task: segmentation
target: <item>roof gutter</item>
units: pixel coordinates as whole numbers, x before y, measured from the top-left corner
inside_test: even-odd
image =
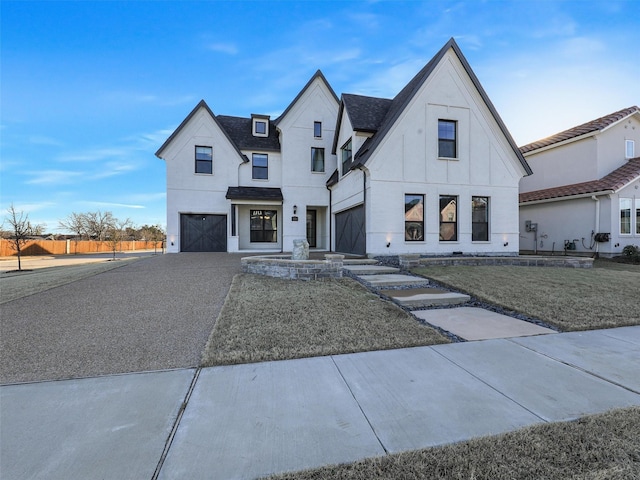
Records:
[[[519,202],[519,206],[526,206],[547,203],[584,198],[592,198],[596,196],[602,196],[614,194],[614,190],[609,189],[611,190],[607,190],[582,194],[572,195],[563,196],[525,202]]]

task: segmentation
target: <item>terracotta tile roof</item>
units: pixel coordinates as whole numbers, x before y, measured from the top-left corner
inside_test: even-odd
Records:
[[[519,202],[522,203],[586,194],[605,191],[616,191],[623,187],[635,179],[640,177],[640,157],[636,157],[628,161],[622,166],[612,172],[601,179],[539,190],[519,194]]]
[[[551,136],[520,147],[520,151],[524,154],[538,149],[568,140],[593,132],[602,130],[608,126],[630,115],[640,111],[636,105],[628,108],[618,111],[561,132]]]

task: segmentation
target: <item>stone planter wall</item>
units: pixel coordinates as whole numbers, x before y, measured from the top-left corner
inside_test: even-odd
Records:
[[[546,256],[518,256],[496,257],[492,256],[482,257],[426,257],[422,258],[417,254],[407,254],[403,255],[399,255],[399,264],[402,269],[408,269],[420,266],[441,266],[464,265],[474,266],[493,265],[528,266],[545,266],[558,267],[581,268],[592,268],[593,264],[593,258],[588,257]]]
[[[242,272],[264,275],[278,278],[306,280],[318,280],[330,278],[341,278],[343,275],[343,265],[344,255],[334,254],[325,254],[325,260],[292,260],[290,256],[281,255],[259,256],[246,257],[241,259]]]

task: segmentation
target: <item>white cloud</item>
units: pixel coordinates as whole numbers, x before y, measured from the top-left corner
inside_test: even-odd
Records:
[[[88,201],[87,200],[86,204],[104,208],[115,208],[138,209],[142,209],[147,208],[143,205],[131,204],[116,203],[112,202]]]
[[[237,45],[230,43],[212,43],[207,45],[207,49],[215,52],[224,53],[230,55],[236,55],[239,51]]]
[[[32,177],[24,183],[34,185],[58,185],[75,183],[79,178],[83,177],[83,173],[78,171],[58,170],[41,170],[43,171],[26,172],[26,176]]]

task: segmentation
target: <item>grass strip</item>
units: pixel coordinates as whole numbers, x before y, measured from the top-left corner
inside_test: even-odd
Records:
[[[373,294],[353,279],[314,281],[295,281],[248,274],[235,275],[226,300],[205,348],[202,364],[208,366],[278,360],[448,343],[448,339],[433,328],[419,323],[415,318],[395,305]]]
[[[401,479],[406,480],[419,479],[510,480],[514,479],[577,480],[628,480],[640,478],[640,407],[634,407],[581,418],[575,421],[536,425],[501,435],[479,438],[455,444],[367,459],[353,463],[268,477],[273,480],[299,480],[332,479],[339,480]]]
[[[640,293],[640,267],[634,271],[603,268],[584,269],[572,268],[501,266],[430,266],[417,268],[413,272],[469,294],[481,301],[492,304],[539,319],[564,331],[571,331],[610,328],[640,324],[640,302],[635,300]]]

